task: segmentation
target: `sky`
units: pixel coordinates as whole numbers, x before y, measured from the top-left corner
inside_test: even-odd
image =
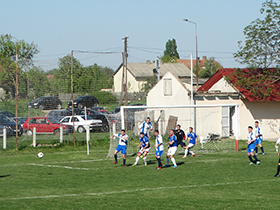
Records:
[[[115,71],[122,61],[123,42],[122,38],[128,36],[128,62],[144,63],[148,60],[155,60],[157,56],[162,56],[167,41],[172,38],[176,39],[179,54],[181,59],[189,59],[191,52],[195,56],[195,25],[184,21],[181,18],[185,18],[197,23],[198,43],[198,56],[214,57],[225,68],[238,67],[243,67],[233,59],[233,55],[238,49],[238,41],[244,41],[243,29],[261,15],[259,11],[264,0],[165,0],[81,0],[77,1],[71,0],[0,0],[0,34],[10,34],[20,40],[24,40],[29,43],[33,42],[38,45],[39,53],[34,58],[34,64],[41,67],[46,71],[58,67],[58,59],[69,54],[74,50],[74,56],[85,66],[96,64],[103,66],[112,67]],[[93,52],[112,52],[112,54],[97,54]],[[78,51],[89,51],[90,53],[80,52]]]

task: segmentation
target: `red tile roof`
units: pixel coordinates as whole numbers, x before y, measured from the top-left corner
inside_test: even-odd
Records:
[[[250,101],[280,101],[280,80],[275,81],[273,82],[269,81],[268,86],[267,84],[266,88],[272,88],[272,92],[267,96],[263,98],[256,94],[255,94],[248,89],[245,89],[241,87],[237,83],[237,75],[233,73],[239,69],[233,69],[227,68],[229,69],[221,69],[218,71],[207,81],[198,89],[198,92],[208,91],[215,84],[223,77],[227,80],[226,75],[229,79],[228,82],[240,92],[244,97]],[[252,74],[248,74],[243,76],[249,80],[252,80],[251,75]],[[259,71],[259,76],[262,76],[262,69],[256,69],[254,70]],[[245,72],[248,73],[251,71],[248,69],[241,69]],[[268,69],[271,71],[276,71],[276,69]],[[259,87],[259,84],[255,84],[258,85]]]

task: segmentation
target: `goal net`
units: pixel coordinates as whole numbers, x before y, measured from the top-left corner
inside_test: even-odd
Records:
[[[129,135],[129,139],[127,149],[127,154],[132,155],[138,152],[137,146],[139,143],[139,126],[149,117],[153,126],[153,130],[157,129],[163,137],[164,143],[168,141],[171,128],[172,129],[176,129],[176,125],[181,125],[181,129],[185,132],[186,136],[189,131],[189,127],[193,127],[194,131],[198,137],[198,144],[193,149],[194,152],[205,152],[227,150],[233,150],[237,149],[239,123],[238,118],[238,105],[232,104],[227,104],[223,105],[195,105],[173,106],[122,106],[121,108],[119,120],[110,125],[110,131],[112,135],[114,132],[119,133],[121,129],[126,129],[126,133]],[[118,143],[118,139],[112,139],[110,143],[110,148],[108,154],[111,158]],[[153,131],[149,130],[149,138],[151,146],[150,154],[155,152],[154,144],[155,138]],[[181,153],[184,149],[179,146],[177,153]]]

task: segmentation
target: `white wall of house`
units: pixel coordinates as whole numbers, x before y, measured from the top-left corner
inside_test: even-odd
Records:
[[[218,91],[232,93],[232,92],[236,92],[236,90],[223,78],[220,79],[220,80],[211,87],[211,91]]]
[[[188,91],[178,79],[177,77],[172,74],[173,73],[167,72],[163,77],[154,87],[148,94],[147,99],[147,106],[171,105],[190,105],[190,98],[188,95]],[[161,133],[170,132],[165,130],[168,122],[169,116],[175,116],[179,118],[177,123],[181,124],[182,128],[185,130],[192,125],[191,116],[191,109],[173,108],[163,109],[163,113],[161,117],[159,125]],[[157,120],[160,114],[160,109],[155,112],[155,120]]]
[[[133,75],[128,71],[127,72],[127,82],[128,92],[140,92],[142,88],[145,81],[137,81]],[[123,67],[121,67],[121,68],[114,76],[114,92],[120,93],[122,90],[122,83],[123,71]]]

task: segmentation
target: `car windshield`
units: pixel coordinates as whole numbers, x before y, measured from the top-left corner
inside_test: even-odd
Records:
[[[43,98],[44,97],[39,97],[41,98],[38,98],[32,102],[40,102]]]
[[[75,99],[77,101],[81,101],[85,96],[81,96]]]
[[[6,123],[15,122],[13,120],[3,115],[0,115],[0,123]]]
[[[93,120],[91,117],[87,116],[87,120]],[[82,119],[86,120],[85,117],[86,116],[81,116]]]
[[[51,118],[48,118],[51,123],[54,124],[58,124],[59,123],[55,118],[49,117]]]

